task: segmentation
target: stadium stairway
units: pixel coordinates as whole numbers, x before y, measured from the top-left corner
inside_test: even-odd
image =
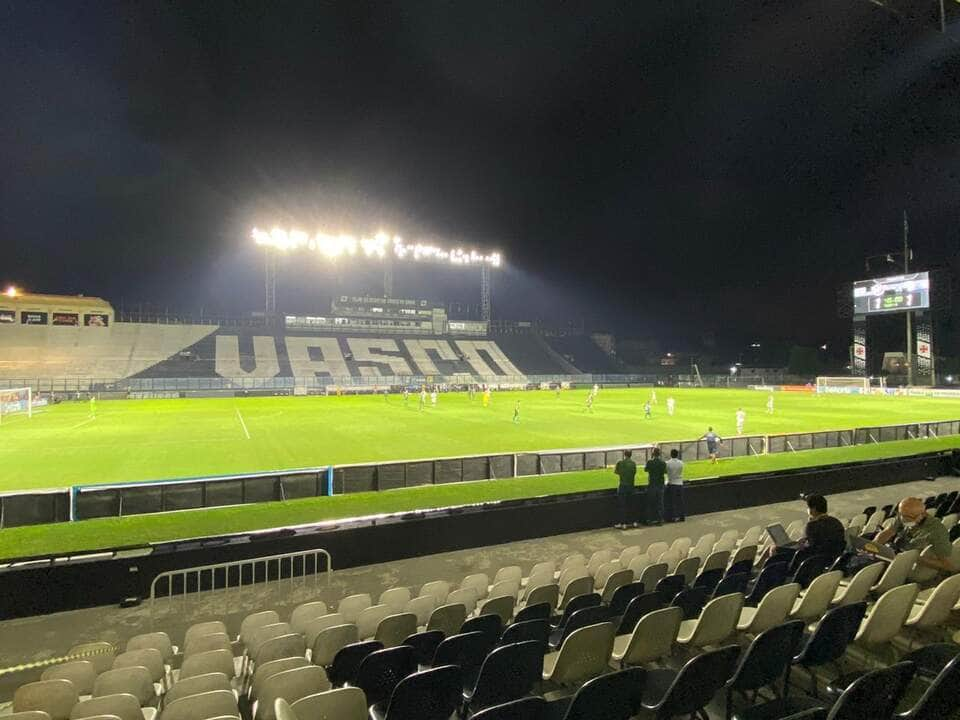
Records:
[[[588,335],[568,335],[568,336],[545,337],[546,342],[562,357],[585,373],[616,373],[620,371],[614,358],[607,355]]]
[[[322,600],[332,607],[348,594],[368,593],[377,598],[384,589],[397,586],[418,586],[437,578],[454,579],[478,572],[492,573],[499,568],[518,564],[528,571],[535,562],[563,557],[574,552],[589,554],[597,550],[616,549],[659,541],[669,543],[679,537],[693,537],[733,529],[741,533],[757,523],[757,518],[776,518],[785,524],[806,519],[805,503],[798,501],[692,517],[686,523],[623,531],[611,529],[564,535],[423,557],[334,572],[331,586],[309,582],[298,585],[285,583],[251,587],[240,593],[218,591],[191,595],[187,600],[158,604],[152,617],[148,603],[132,608],[102,607],[47,616],[0,622],[0,668],[57,655],[82,642],[104,640],[122,647],[133,635],[161,628],[174,637],[181,637],[189,625],[214,618],[224,619],[230,628],[237,628],[246,614],[271,607],[286,617],[295,606],[311,600]],[[843,518],[858,514],[866,504],[878,506],[908,495],[923,496],[960,489],[960,478],[945,477],[829,496],[831,513]],[[28,673],[16,673],[0,678],[0,702],[10,700],[13,688],[32,679]]]

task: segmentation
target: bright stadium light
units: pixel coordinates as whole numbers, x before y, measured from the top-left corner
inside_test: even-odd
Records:
[[[361,251],[366,258],[383,259],[388,256],[400,260],[443,262],[459,266],[486,266],[496,268],[502,265],[502,255],[497,252],[485,254],[472,249],[454,248],[449,249],[422,243],[407,243],[399,236],[390,236],[382,231],[371,237],[356,238],[346,234],[334,235],[318,231],[312,236],[302,230],[277,228],[267,231],[254,227],[251,235],[256,244],[265,248],[286,252],[306,248],[332,260],[345,256],[353,256]]]
[[[8,286],[4,293],[8,297],[13,298],[18,295],[18,291],[16,287],[11,285],[12,286]]]

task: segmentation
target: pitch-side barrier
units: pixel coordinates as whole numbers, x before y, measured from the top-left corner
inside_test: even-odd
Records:
[[[595,447],[483,454],[325,466],[245,474],[124,483],[80,485],[58,490],[0,494],[0,528],[98,518],[191,510],[412,487],[516,478],[549,474],[594,470],[613,466],[629,448],[641,467],[656,445],[666,456],[675,448],[686,461],[708,458],[706,443],[701,439]],[[960,420],[953,420],[782,434],[726,437],[718,452],[720,459],[928,438],[960,435]]]

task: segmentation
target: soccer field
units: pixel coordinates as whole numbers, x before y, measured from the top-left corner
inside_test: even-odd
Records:
[[[734,435],[736,408],[746,410],[746,434],[769,434],[960,418],[960,401],[949,399],[776,393],[774,415],[765,413],[766,393],[746,390],[661,389],[651,418],[645,420],[642,407],[650,389],[602,389],[590,413],[586,408],[587,390],[510,392],[494,392],[490,406],[484,409],[479,394],[472,400],[464,393],[441,393],[437,406],[420,410],[417,396],[411,395],[406,404],[400,396],[290,397],[154,400],[97,402],[94,415],[89,404],[70,402],[42,409],[32,417],[10,416],[0,427],[0,491],[265,471],[342,463],[624,444],[699,438],[711,424],[721,436]],[[664,407],[667,396],[676,398],[676,414],[669,418]],[[513,423],[514,405],[520,400],[520,422]]]

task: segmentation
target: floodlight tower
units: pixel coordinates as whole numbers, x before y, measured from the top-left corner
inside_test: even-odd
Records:
[[[481,320],[488,322],[491,320],[491,281],[490,266],[486,264],[481,264],[481,302],[480,306],[481,314]]]
[[[276,313],[277,270],[277,256],[278,250],[270,246],[264,246],[265,258],[265,316],[269,318]]]

